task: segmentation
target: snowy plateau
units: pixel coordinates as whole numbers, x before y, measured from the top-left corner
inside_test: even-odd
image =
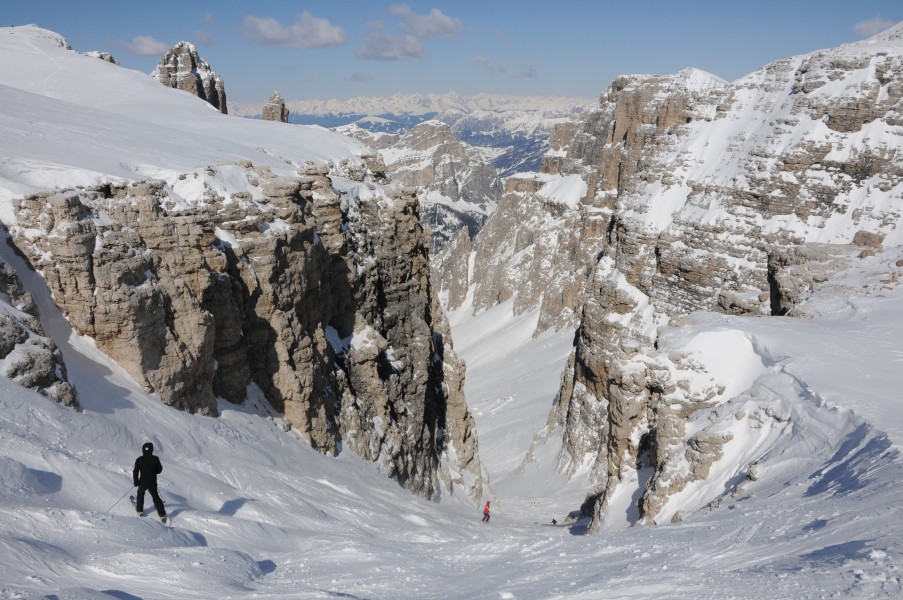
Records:
[[[467,361],[466,398],[477,424],[482,462],[491,479],[479,499],[449,493],[433,502],[411,493],[351,451],[329,456],[316,452],[253,388],[242,405],[218,401],[218,418],[178,411],[144,390],[132,373],[100,351],[94,339],[76,334],[42,278],[10,244],[0,244],[0,259],[15,270],[39,310],[43,332],[59,349],[82,408],[76,411],[0,376],[0,598],[99,599],[205,598],[504,599],[693,599],[900,598],[903,594],[903,398],[903,250],[898,226],[869,254],[847,246],[847,265],[800,296],[790,316],[744,316],[698,311],[660,326],[655,353],[679,357],[685,394],[710,394],[711,405],[687,429],[715,428],[730,438],[706,477],[669,496],[660,525],[635,525],[636,497],[614,494],[599,533],[586,535],[587,519],[572,519],[591,483],[590,463],[559,470],[561,442],[542,435],[575,343],[574,327],[537,331],[540,310],[515,311],[513,298],[473,314],[472,295],[449,315],[455,351]],[[229,166],[248,161],[290,175],[306,164],[354,162],[369,151],[360,143],[320,128],[277,124],[222,115],[200,100],[137,73],[69,50],[59,35],[34,27],[0,28],[0,219],[8,231],[18,226],[14,204],[24,196],[56,189],[157,180],[191,203],[204,194],[179,178],[186,173],[211,171],[207,184],[223,195],[253,195]],[[164,467],[159,486],[171,520],[164,526],[150,514],[138,519],[128,501],[133,463],[145,441],[153,442]],[[573,209],[587,185],[567,174],[543,191],[545,199]],[[879,195],[883,211],[903,205],[899,185]],[[5,323],[22,316],[12,297],[2,297],[0,307]],[[652,228],[666,227],[667,213],[638,209]],[[899,152],[900,122],[881,133]],[[480,506],[492,501],[492,521],[481,524]]]

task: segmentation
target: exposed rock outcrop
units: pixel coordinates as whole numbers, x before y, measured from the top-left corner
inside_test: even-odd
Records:
[[[473,268],[470,281],[474,282],[473,309],[479,311],[513,298],[513,313],[520,314],[536,309],[540,311],[536,332],[576,324],[580,294],[605,232],[605,221],[592,205],[584,202],[587,186],[578,175],[564,176],[559,175],[549,176],[536,174],[507,178],[506,191],[495,214],[486,224],[473,245]],[[449,308],[457,308],[453,300],[463,301],[464,296],[449,296]]]
[[[97,58],[104,61],[117,65],[119,64],[117,60],[113,57],[111,53],[103,51],[90,51],[84,53],[85,55],[93,58]]]
[[[268,101],[264,106],[262,110],[262,119],[265,120],[288,123],[289,117],[289,112],[285,104],[285,100],[279,92],[274,91],[271,95]]]
[[[0,294],[3,298],[0,302],[0,370],[5,377],[69,407],[78,408],[75,390],[67,380],[67,373],[60,351],[52,340],[44,335],[39,321],[37,308],[31,295],[24,288],[15,270],[0,260]]]
[[[472,251],[471,235],[466,227],[462,227],[455,242],[447,246],[444,251],[433,255],[433,276],[442,291],[444,298],[444,307],[453,309],[461,306],[466,299],[470,283],[470,258]]]
[[[581,173],[591,187],[590,198],[610,216],[600,261],[587,288],[575,347],[549,427],[564,436],[560,465],[567,473],[588,462],[594,465],[595,482],[583,510],[592,517],[591,532],[601,528],[616,490],[643,469],[649,470],[638,491],[638,522],[653,522],[669,497],[694,480],[704,479],[729,438],[704,428],[691,434],[683,426],[716,392],[688,394],[673,377],[675,358],[656,354],[656,333],[672,319],[696,310],[758,315],[789,315],[801,296],[848,261],[847,243],[870,247],[901,242],[903,164],[886,138],[903,113],[903,45],[887,38],[877,43],[866,43],[779,61],[731,85],[695,71],[671,77],[618,78],[601,98],[599,109],[576,130],[564,158],[547,163],[560,171]],[[865,126],[884,131],[871,140],[861,135]],[[887,201],[862,201],[874,195]]]
[[[419,124],[401,136],[370,133],[358,127],[344,127],[341,131],[365,142],[369,146],[379,151],[386,165],[386,171],[394,182],[419,189],[422,223],[431,231],[431,251],[438,254],[450,241],[455,240],[462,227],[466,228],[472,238],[478,232],[494,209],[501,192],[501,184],[490,153],[460,141],[449,126],[441,122],[432,120]]]
[[[225,89],[222,77],[213,71],[207,62],[200,58],[196,48],[192,43],[182,41],[178,43],[164,55],[160,63],[151,73],[151,77],[160,81],[163,85],[189,92],[208,102],[223,114],[228,114]]]
[[[426,497],[437,498],[442,482],[479,498],[483,479],[472,418],[462,397],[463,367],[448,343],[448,328],[430,283],[427,238],[420,223],[415,190],[387,183],[382,165],[373,160],[304,169],[295,177],[279,177],[248,162],[187,173],[173,188],[151,181],[36,194],[17,201],[15,241],[43,275],[75,331],[95,338],[97,345],[167,403],[192,412],[216,415],[218,397],[241,403],[252,383],[261,389],[273,406],[318,450],[337,454],[343,447],[377,463],[405,487]],[[223,198],[213,191],[217,177],[246,181],[245,190]],[[178,195],[183,183],[187,190],[206,188],[205,197],[189,202]]]
[[[674,319],[701,309],[737,315],[792,315],[798,299],[850,260],[850,244],[857,244],[863,257],[881,247],[903,244],[903,163],[898,152],[903,104],[903,40],[899,28],[869,41],[776,62],[732,84],[694,69],[671,76],[627,76],[616,79],[581,123],[557,127],[541,173],[508,178],[505,197],[473,243],[471,287],[476,311],[514,297],[515,312],[540,308],[540,328],[578,324],[575,350],[564,373],[558,398],[543,435],[562,439],[558,468],[571,475],[589,468],[591,489],[582,511],[593,519],[589,531],[601,529],[614,494],[636,498],[633,522],[655,522],[667,499],[707,474],[730,439],[717,430],[685,428],[684,424],[702,409],[710,410],[718,389],[690,389],[680,374],[693,368],[657,351],[658,333]],[[782,416],[749,414],[741,418],[780,422]]]

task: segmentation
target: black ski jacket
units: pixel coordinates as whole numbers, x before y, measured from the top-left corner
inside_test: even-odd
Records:
[[[162,472],[162,465],[158,457],[153,454],[153,447],[147,448],[151,444],[146,444],[142,455],[136,459],[133,472],[133,483],[137,486],[147,487],[156,486],[157,482],[156,475]]]

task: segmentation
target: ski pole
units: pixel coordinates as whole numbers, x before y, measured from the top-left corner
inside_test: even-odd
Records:
[[[108,513],[127,495],[131,492],[131,488],[129,488],[123,496],[118,499],[106,512]]]

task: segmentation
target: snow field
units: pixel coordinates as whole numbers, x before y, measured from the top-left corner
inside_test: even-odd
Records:
[[[536,315],[512,316],[509,303],[476,316],[461,312],[451,316],[456,351],[469,363],[465,390],[478,427],[482,456],[492,477],[493,517],[489,525],[480,524],[479,505],[448,495],[437,504],[415,497],[349,452],[330,458],[314,452],[273,414],[252,388],[245,406],[224,405],[218,420],[176,412],[142,391],[121,368],[72,332],[43,283],[4,242],[0,257],[16,269],[39,306],[44,332],[58,343],[84,411],[76,413],[0,377],[0,598],[119,599],[151,598],[584,599],[704,599],[899,598],[902,594],[903,487],[901,480],[903,341],[900,252],[888,237],[884,253],[854,263],[849,272],[816,290],[793,318],[745,319],[700,313],[662,334],[662,347],[694,356],[707,370],[696,383],[726,387],[704,423],[733,433],[709,480],[689,486],[666,506],[669,515],[681,512],[684,522],[630,528],[630,502],[644,475],[638,472],[634,489],[625,484],[612,527],[597,536],[582,536],[585,525],[551,525],[579,506],[588,488],[588,470],[569,480],[555,471],[560,442],[544,437],[524,465],[533,437],[545,426],[574,332],[547,332],[533,339]],[[353,159],[365,150],[356,143],[321,129],[228,118],[188,94],[164,88],[146,76],[61,49],[51,32],[26,27],[0,30],[0,220],[13,226],[13,199],[52,187],[160,177],[176,190],[174,200],[196,202],[208,188],[226,196],[249,189],[231,166],[245,159],[280,174],[294,174],[303,163]],[[123,495],[131,491],[131,466],[144,441],[152,441],[164,467],[159,486],[173,522],[165,527],[151,515],[138,519]],[[709,155],[730,141],[718,139],[689,151]],[[216,165],[211,177],[179,183],[178,174],[203,172]],[[576,188],[563,180],[555,195],[567,204]],[[699,86],[716,84],[688,71]],[[654,223],[664,223],[668,215],[653,210]],[[736,169],[715,161],[726,178]],[[868,200],[885,203],[900,190]]]

